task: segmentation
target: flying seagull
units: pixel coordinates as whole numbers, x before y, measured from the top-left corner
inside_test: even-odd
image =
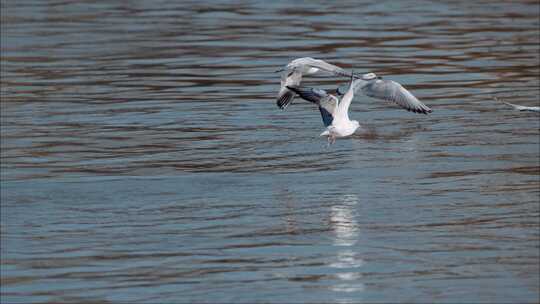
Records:
[[[299,87],[303,75],[312,75],[321,72],[328,74],[339,76],[351,77],[352,74],[337,66],[328,63],[322,60],[314,59],[310,57],[305,57],[293,60],[284,67],[276,72],[283,72],[281,76],[281,87],[276,102],[277,106],[281,109],[285,109],[292,101],[294,99],[295,93],[286,87],[288,86],[295,87]]]
[[[288,86],[287,88],[293,92],[296,93],[302,98],[318,105],[321,116],[326,129],[319,136],[328,136],[328,144],[333,144],[336,138],[352,135],[358,128],[360,126],[358,121],[349,119],[348,112],[349,107],[354,96],[355,87],[355,83],[364,80],[352,78],[347,91],[340,100],[335,96],[326,92],[325,90],[315,88],[296,86]]]
[[[503,103],[512,107],[514,110],[523,111],[540,112],[540,107],[536,106],[525,106],[517,105],[500,100]],[[499,101],[499,99],[495,97],[493,98],[497,101]]]

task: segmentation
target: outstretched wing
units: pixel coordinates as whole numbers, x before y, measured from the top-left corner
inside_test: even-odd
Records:
[[[322,60],[315,59],[311,58],[306,58],[305,63],[306,65],[317,68],[323,71],[339,76],[351,77],[351,73],[346,71],[343,69],[335,65],[333,65]]]
[[[288,86],[288,88],[296,93],[303,99],[311,102],[318,105],[321,115],[323,122],[326,127],[332,124],[334,118],[334,114],[336,109],[338,105],[338,99],[334,96],[321,89],[306,87],[298,87]]]
[[[540,107],[528,106],[523,106],[514,104],[507,102],[501,100],[501,102],[511,107],[515,110],[520,111],[527,111],[536,112],[540,112]],[[499,101],[499,99],[495,97],[494,99],[497,101]]]
[[[281,77],[281,86],[276,102],[277,106],[281,109],[284,109],[293,101],[295,94],[294,92],[287,88],[287,86],[299,86],[302,78],[302,72],[295,70],[291,70],[293,71],[283,73]]]
[[[407,90],[397,82],[390,80],[386,80],[374,79],[376,80],[369,81],[361,87],[363,93],[368,96],[380,99],[382,99],[394,102],[403,108],[409,111],[426,114],[432,112],[432,110],[421,102]]]
[[[285,69],[290,69],[298,68],[302,70],[306,67],[316,68],[323,72],[334,75],[339,76],[343,76],[350,77],[351,73],[335,65],[326,62],[322,60],[316,59],[309,57],[304,57],[302,58],[298,58],[292,61],[287,65]]]
[[[288,86],[287,87],[287,88],[293,91],[297,94],[303,99],[309,101],[318,105],[322,99],[327,98],[329,95],[325,90],[316,88],[297,86],[292,85]]]

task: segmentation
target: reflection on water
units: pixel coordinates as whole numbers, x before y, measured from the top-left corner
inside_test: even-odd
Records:
[[[331,207],[331,222],[334,229],[335,237],[334,245],[344,248],[338,249],[335,262],[331,263],[330,266],[345,271],[336,273],[336,277],[340,282],[332,287],[333,291],[348,293],[363,291],[365,287],[361,280],[362,274],[358,270],[365,262],[359,257],[357,252],[350,248],[358,242],[359,226],[355,218],[356,205],[358,202],[358,197],[354,194],[344,195],[340,204]],[[343,298],[337,299],[339,303],[355,302],[359,298],[352,297],[348,298]]]
[[[335,2],[211,1],[1,1],[0,202],[1,303],[73,302],[120,303],[390,302],[539,303],[540,125],[538,114],[512,111],[491,97],[522,105],[538,106],[540,61],[540,4],[536,1],[343,1]],[[275,99],[280,83],[275,70],[294,58],[306,56],[320,58],[360,73],[370,71],[403,84],[435,111],[428,116],[409,113],[389,104],[359,95],[351,105],[350,116],[363,126],[358,133],[327,148],[318,111],[313,105],[297,99],[286,111],[277,110]],[[304,84],[329,89],[347,85],[347,79],[305,77]]]
[[[335,246],[352,246],[357,242],[358,230],[358,225],[354,218],[355,205],[358,203],[358,197],[354,194],[352,194],[343,196],[341,204],[339,205],[332,206],[331,211],[331,221],[334,227],[335,235],[336,235],[335,242]]]

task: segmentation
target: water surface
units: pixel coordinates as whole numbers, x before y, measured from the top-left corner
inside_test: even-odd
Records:
[[[516,104],[538,106],[540,80],[540,4],[536,1],[343,1],[337,2],[205,1],[183,2],[137,1],[2,1],[1,35],[1,300],[7,303],[50,302],[134,303],[377,302],[539,302],[540,194],[540,121],[537,113],[516,112],[493,100],[493,95]],[[350,117],[361,122],[364,130],[327,148],[318,111],[311,104],[297,100],[284,112],[274,106],[280,78],[274,71],[296,57],[318,57],[356,72],[373,72],[402,83],[435,111],[428,116],[405,112],[392,104],[360,96],[352,103]],[[346,85],[346,79],[310,77],[303,83],[324,88]]]

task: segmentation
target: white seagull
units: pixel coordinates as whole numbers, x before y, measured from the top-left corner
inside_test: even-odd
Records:
[[[276,72],[283,72],[281,76],[281,87],[276,102],[277,106],[281,109],[285,109],[292,101],[295,95],[294,92],[287,88],[288,86],[297,87],[299,86],[303,75],[312,75],[321,72],[328,74],[339,76],[351,77],[352,74],[337,66],[328,63],[322,60],[318,60],[310,57],[304,57],[293,60],[284,67]]]
[[[358,121],[349,119],[348,112],[349,107],[354,96],[355,84],[364,80],[360,79],[354,80],[354,77],[352,77],[347,91],[340,100],[335,96],[326,92],[325,90],[314,88],[296,86],[287,86],[288,89],[296,93],[302,98],[318,105],[323,122],[326,128],[319,136],[328,136],[328,144],[333,144],[336,138],[344,137],[352,135],[358,128],[360,126]]]
[[[514,110],[521,111],[540,112],[540,107],[536,106],[525,106],[517,105],[503,101],[501,99],[501,102],[512,107]],[[499,101],[499,99],[495,97],[493,98],[497,101]]]

